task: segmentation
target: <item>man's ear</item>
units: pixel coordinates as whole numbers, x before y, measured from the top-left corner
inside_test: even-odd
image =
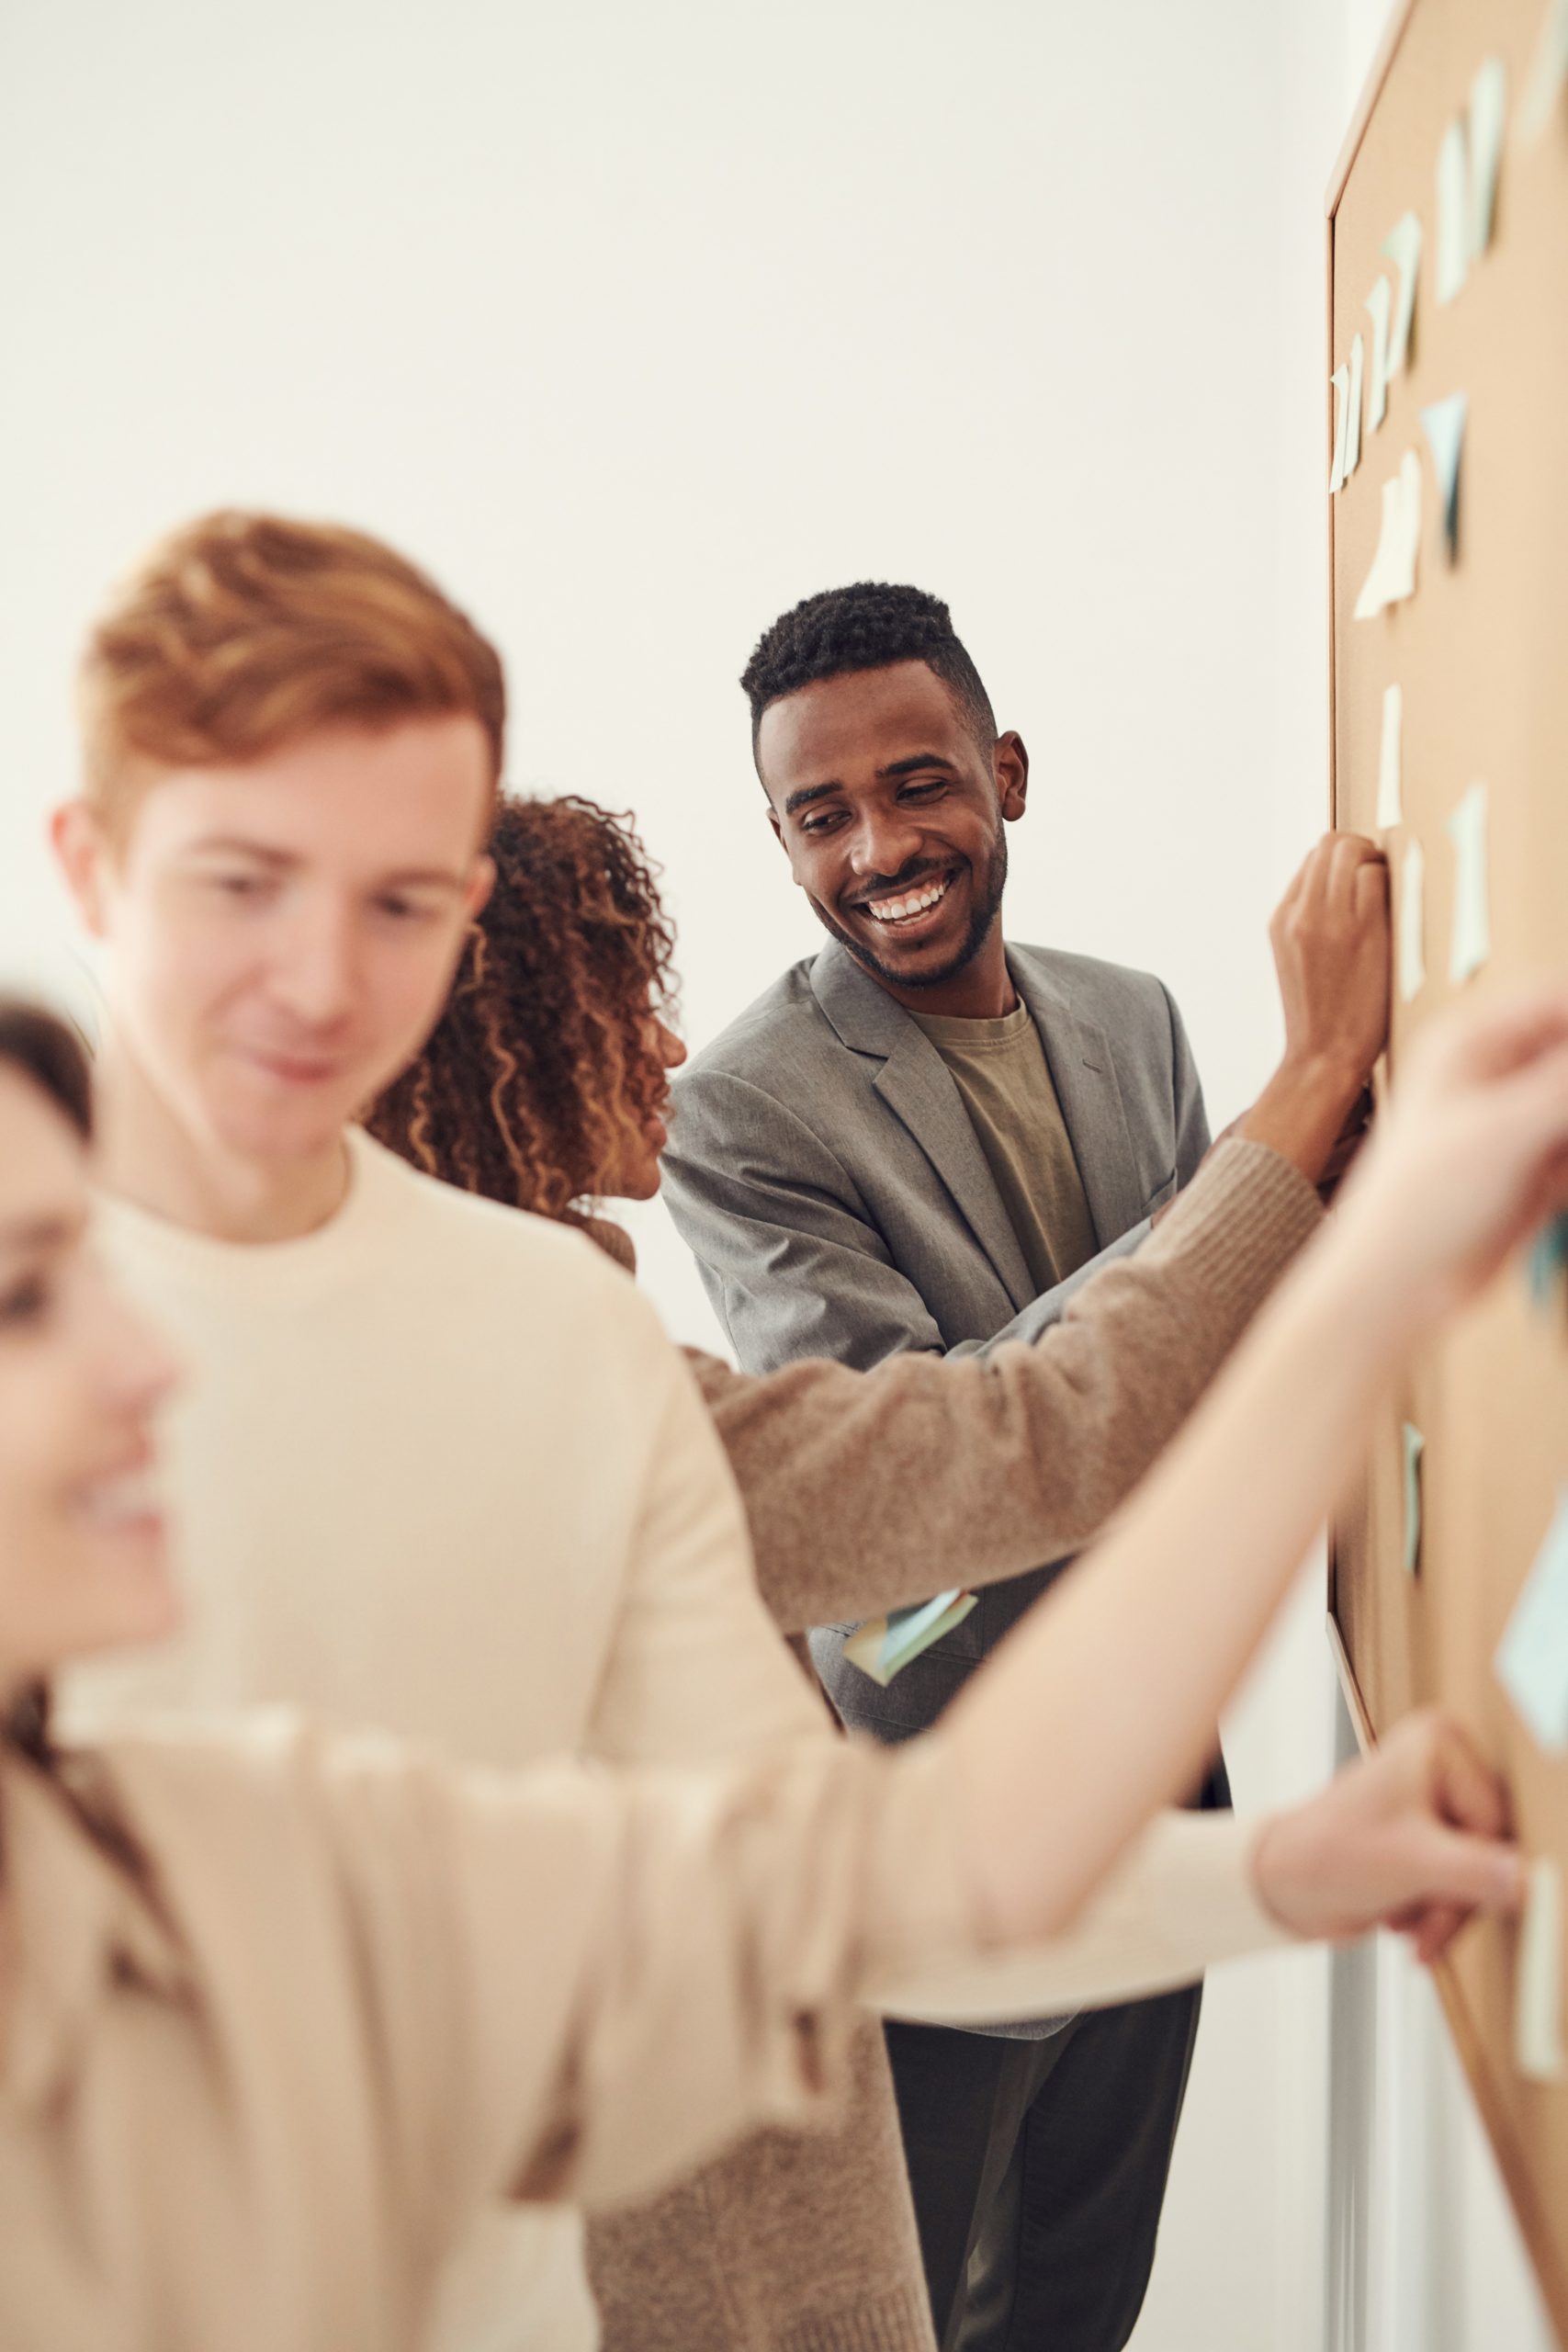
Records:
[[[101,940],[107,935],[106,890],[112,855],[98,816],[80,797],[64,803],[54,810],[50,820],[50,836],[54,854],[71,898],[90,937]]]
[[[768,805],[768,820],[777,841],[782,847],[788,847],[784,843],[781,822],[770,801]]]
[[[1021,736],[1014,730],[1009,730],[998,737],[993,752],[993,768],[1001,814],[1005,821],[1015,821],[1024,815],[1028,791],[1029,762],[1027,751]]]

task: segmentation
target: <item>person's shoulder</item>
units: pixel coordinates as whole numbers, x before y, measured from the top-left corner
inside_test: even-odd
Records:
[[[553,1299],[578,1305],[589,1300],[619,1321],[641,1320],[639,1295],[627,1270],[576,1225],[544,1217],[449,1184],[414,1168],[360,1131],[354,1147],[369,1213],[396,1246],[395,1261],[435,1280],[468,1280],[508,1307],[525,1294],[533,1320]]]
[[[818,1042],[828,1026],[811,985],[815,956],[805,957],[784,972],[694,1057],[689,1069],[676,1083],[676,1091],[704,1078],[728,1076],[763,1084],[776,1068],[781,1052],[808,1042]]]
[[[1008,959],[1025,975],[1063,994],[1077,1013],[1110,1025],[1127,1019],[1156,1022],[1168,1030],[1175,1000],[1157,974],[1071,951],[1022,944],[1009,941]]]

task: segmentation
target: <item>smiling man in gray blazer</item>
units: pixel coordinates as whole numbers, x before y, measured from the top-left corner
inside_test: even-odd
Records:
[[[829,943],[782,978],[711,1046],[677,1087],[665,1193],[743,1368],[759,1373],[812,1355],[867,1369],[901,1349],[964,1353],[1043,1330],[1095,1263],[1138,1244],[1162,1204],[1192,1175],[1210,1141],[1200,1084],[1177,1008],[1157,978],[1077,956],[1003,943],[1006,826],[1025,813],[1028,754],[1015,731],[998,731],[988,697],[942,604],[917,590],[865,583],[807,599],[764,634],[744,675],[771,820]],[[897,2023],[887,2032],[938,2337],[964,2352],[1120,2352],[1145,2289],[1199,2010],[1196,1990],[1073,2019],[1035,2021],[987,2036]],[[1061,1564],[987,1591],[966,1621],[882,1689],[841,1657],[847,1627],[812,1636],[818,1669],[846,1723],[894,1741],[925,1727]]]

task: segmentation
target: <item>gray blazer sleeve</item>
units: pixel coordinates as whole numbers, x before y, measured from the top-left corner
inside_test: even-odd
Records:
[[[905,1350],[972,1356],[1011,1340],[1033,1340],[1059,1319],[1068,1301],[1100,1268],[1136,1249],[1150,1230],[1145,1219],[1063,1283],[1041,1295],[985,1340],[965,1340],[950,1350],[914,1283],[897,1268],[844,1161],[802,1114],[752,1080],[717,1067],[698,1067],[676,1087],[671,1141],[663,1159],[665,1197],[677,1227],[695,1257],[711,1302],[743,1369],[761,1374],[807,1356],[824,1356],[863,1371]],[[1196,1170],[1210,1140],[1200,1082],[1180,1018],[1169,996],[1177,1182],[1183,1185]]]

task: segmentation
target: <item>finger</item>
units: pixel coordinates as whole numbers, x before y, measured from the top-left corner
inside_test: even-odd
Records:
[[[1455,1826],[1492,1838],[1504,1837],[1509,1826],[1507,1796],[1505,1782],[1483,1759],[1467,1736],[1457,1724],[1445,1720],[1438,1724],[1436,1747],[1437,1793],[1442,1815]]]
[[[1337,910],[1348,916],[1356,910],[1364,887],[1363,876],[1370,876],[1386,885],[1386,860],[1379,846],[1363,836],[1347,833],[1337,836],[1329,880],[1329,891]]]
[[[1414,1938],[1416,1958],[1424,1965],[1429,1965],[1443,1954],[1472,1915],[1468,1907],[1440,1904],[1426,1906],[1416,1925]]]
[[[1414,1835],[1410,1844],[1408,1883],[1417,1899],[1505,1914],[1516,1913],[1522,1905],[1524,1873],[1518,1849],[1510,1842],[1475,1836],[1430,1822]]]

